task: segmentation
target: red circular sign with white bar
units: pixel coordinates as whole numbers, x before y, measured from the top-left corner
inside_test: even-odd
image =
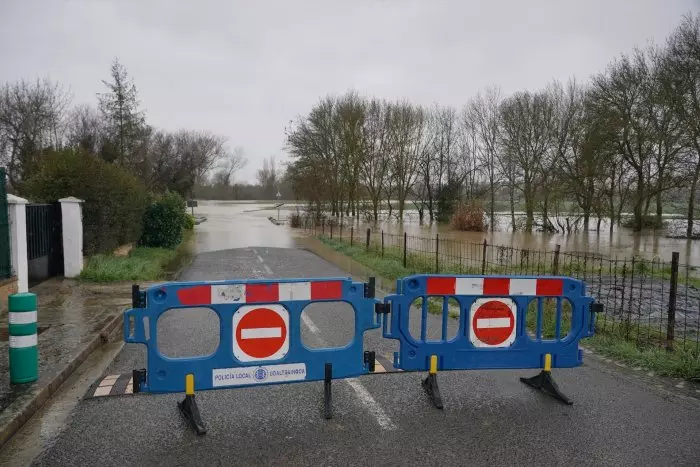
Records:
[[[289,349],[289,313],[282,305],[250,305],[241,307],[233,314],[233,354],[240,361],[246,362],[262,360],[279,360],[287,354]]]
[[[516,335],[516,328],[517,306],[511,299],[505,298],[480,298],[475,301],[471,308],[470,319],[470,340],[475,347],[509,347],[515,341]]]

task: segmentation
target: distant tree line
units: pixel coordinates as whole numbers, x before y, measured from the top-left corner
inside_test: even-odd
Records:
[[[483,199],[493,228],[497,197],[505,196],[509,205],[511,226],[516,230],[516,206],[522,201],[525,213],[524,230],[531,230],[537,221],[543,229],[565,231],[571,227],[556,221],[561,213],[573,214],[588,230],[591,218],[610,218],[610,231],[626,209],[633,211],[632,227],[640,231],[648,221],[660,225],[665,197],[683,191],[687,204],[687,234],[691,237],[700,169],[700,16],[691,15],[685,17],[663,45],[634,50],[612,61],[604,72],[594,75],[588,84],[554,82],[540,90],[519,92],[505,97],[495,86],[479,93],[460,109],[435,105],[428,108],[405,101],[394,102],[361,96],[354,92],[322,98],[307,115],[297,118],[287,130],[287,148],[291,158],[286,177],[297,196],[308,201],[316,210],[328,209],[332,215],[355,214],[361,209],[377,220],[381,208],[393,209],[390,199],[398,201],[396,216],[402,218],[409,201],[415,205],[421,218],[446,220],[458,199]]]
[[[147,123],[145,112],[141,109],[135,84],[119,61],[115,60],[111,67],[109,80],[103,81],[106,91],[97,95],[97,106],[83,105],[72,107],[70,94],[63,86],[46,79],[33,81],[21,80],[0,86],[0,163],[7,167],[9,180],[13,189],[21,194],[25,183],[38,169],[43,159],[51,152],[70,151],[82,151],[124,168],[136,176],[153,192],[173,191],[185,196],[190,196],[195,185],[209,182],[211,176],[215,184],[232,185],[234,173],[245,165],[246,159],[241,148],[230,150],[227,146],[225,137],[206,131],[184,129],[174,132],[157,129]]]

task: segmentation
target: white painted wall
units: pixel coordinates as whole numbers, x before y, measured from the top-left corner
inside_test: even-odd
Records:
[[[83,247],[82,200],[72,197],[60,199],[62,216],[63,233],[64,276],[68,278],[77,277],[83,269]]]
[[[26,208],[27,200],[14,195],[9,194],[7,195],[10,232],[11,254],[11,263],[14,275],[17,277],[18,284],[18,292],[28,292],[28,272],[26,222]]]

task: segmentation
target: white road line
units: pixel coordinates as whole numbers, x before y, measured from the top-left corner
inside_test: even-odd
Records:
[[[355,392],[362,403],[368,408],[382,428],[386,430],[395,430],[396,426],[364,386],[358,379],[354,378],[344,380]]]
[[[384,411],[381,406],[372,396],[362,383],[356,377],[342,380],[352,388],[362,404],[368,409],[370,413],[374,416],[381,428],[388,430],[395,430],[396,426]],[[302,322],[308,327],[310,331],[316,335],[319,340],[324,341],[318,335],[320,331],[310,318],[306,314],[302,313]]]
[[[311,332],[317,335],[321,333],[319,329],[308,316],[307,314],[303,313],[302,312],[301,317],[303,322]]]
[[[272,270],[265,264],[261,256],[259,255],[257,255],[257,257],[258,261],[262,264],[264,269],[267,274],[273,274]]]
[[[354,391],[360,401],[376,419],[381,428],[388,430],[396,430],[396,426],[386,413],[381,406],[372,396],[363,384],[356,378],[343,379]],[[306,314],[302,312],[301,316],[303,324],[325,345],[327,345],[319,335],[321,331]],[[262,258],[255,252],[259,261],[263,266],[268,274],[272,274],[272,270],[265,264]]]

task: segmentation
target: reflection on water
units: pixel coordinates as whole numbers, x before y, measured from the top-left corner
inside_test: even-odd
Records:
[[[412,236],[434,237],[438,233],[441,238],[480,243],[485,239],[491,244],[510,246],[516,248],[542,250],[554,250],[556,244],[560,244],[563,252],[589,252],[612,257],[629,257],[636,255],[649,259],[657,257],[664,261],[670,261],[672,251],[679,251],[681,263],[700,265],[700,240],[675,239],[665,237],[663,231],[648,231],[636,234],[627,228],[615,226],[612,236],[608,231],[609,226],[607,218],[601,222],[601,232],[589,231],[579,231],[568,235],[537,232],[509,232],[510,215],[497,215],[498,232],[467,232],[453,231],[449,225],[420,225],[416,211],[407,211],[403,224],[384,221],[375,225],[356,219],[347,218],[344,222],[347,226],[354,225],[356,229],[363,231],[368,227],[374,232],[380,230],[392,234],[401,234],[405,231]],[[231,248],[257,246],[290,247],[294,245],[293,236],[299,232],[286,226],[275,226],[266,218],[270,216],[277,217],[277,210],[271,209],[275,202],[257,203],[238,203],[210,201],[200,201],[194,213],[207,216],[209,220],[197,227],[197,251],[210,251]],[[285,220],[295,207],[286,204],[280,211],[280,217]],[[590,228],[595,228],[596,222],[592,219]]]

